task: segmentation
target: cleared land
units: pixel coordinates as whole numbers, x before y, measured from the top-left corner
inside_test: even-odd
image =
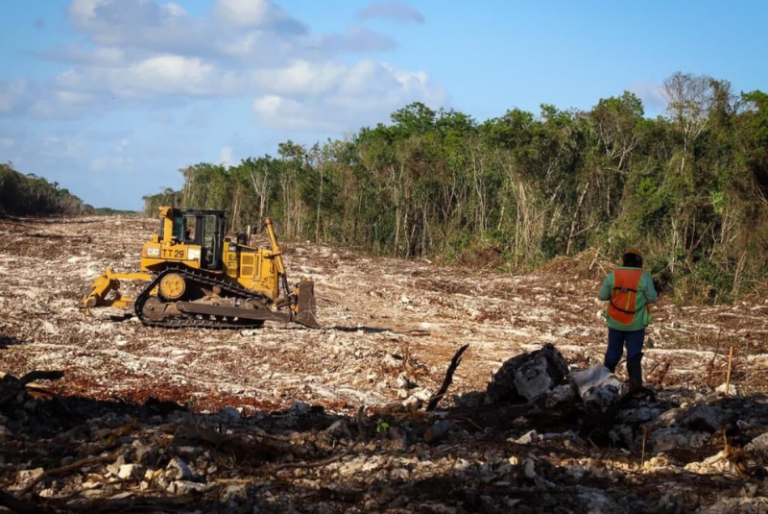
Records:
[[[64,379],[44,384],[47,391],[78,402],[89,401],[97,419],[120,402],[141,406],[150,398],[182,404],[208,423],[223,406],[236,407],[242,414],[234,434],[260,429],[287,437],[287,430],[313,442],[304,460],[338,454],[312,439],[334,419],[344,420],[351,432],[338,441],[355,441],[357,408],[367,405],[367,444],[338,462],[311,468],[266,473],[236,460],[195,476],[196,483],[243,484],[247,501],[266,509],[295,508],[299,511],[334,511],[355,507],[365,511],[428,512],[494,511],[515,505],[521,511],[585,511],[604,500],[607,513],[616,506],[650,512],[654,501],[670,493],[667,507],[682,506],[684,512],[733,501],[734,512],[748,504],[764,510],[762,478],[732,470],[698,471],[685,469],[722,450],[722,436],[683,453],[666,452],[652,465],[639,466],[639,449],[591,441],[584,434],[526,444],[510,442],[532,429],[561,434],[578,428],[520,420],[500,431],[480,430],[472,419],[443,441],[429,445],[415,435],[427,419],[411,412],[396,419],[405,442],[394,449],[390,429],[380,430],[383,412],[400,402],[427,397],[439,387],[450,359],[461,345],[470,344],[441,408],[452,406],[453,395],[483,390],[504,361],[552,342],[573,367],[601,363],[606,331],[596,293],[610,265],[593,252],[555,263],[530,275],[510,276],[479,269],[436,266],[428,262],[378,258],[324,245],[285,242],[288,272],[296,280],[303,274],[315,278],[321,331],[269,323],[260,330],[162,330],[148,328],[114,310],[101,310],[88,319],[76,307],[83,290],[108,265],[119,271],[136,270],[141,244],[157,229],[157,221],[138,218],[112,217],[69,220],[0,220],[0,371],[19,377],[32,370],[63,370]],[[742,398],[730,409],[743,414],[741,432],[754,436],[767,430],[768,412],[763,416],[768,368],[768,299],[736,306],[678,307],[663,298],[654,315],[644,365],[648,381],[659,390],[663,402],[690,405],[713,398],[713,389],[725,381],[728,347],[736,347],[732,380]],[[18,471],[37,466],[54,435],[38,433],[37,454],[18,453],[25,436],[9,422],[0,462],[5,462],[0,488],[19,485]],[[126,434],[147,444],[174,437],[157,428],[169,419],[153,422],[141,412],[128,412],[141,422]],[[93,487],[107,499],[120,491],[153,499],[169,497],[123,479]],[[325,408],[306,413],[312,422],[291,425],[286,419],[304,409],[295,401]],[[211,502],[224,501],[221,487],[203,492]],[[538,480],[528,476],[525,459],[533,457]],[[215,462],[217,445],[208,450],[208,461]],[[63,479],[58,488],[77,495]],[[0,414],[12,420],[18,417],[0,408]],[[742,492],[745,483],[760,488]],[[280,462],[280,456],[259,461]],[[574,496],[560,503],[558,495]]]

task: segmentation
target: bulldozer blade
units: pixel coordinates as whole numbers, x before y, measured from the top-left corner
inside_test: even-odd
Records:
[[[145,273],[126,273],[128,274],[114,273],[109,267],[102,274],[97,277],[80,301],[79,305],[87,317],[91,315],[90,308],[105,307],[130,308],[133,303],[133,299],[123,295],[119,292],[120,284],[120,280],[137,281],[146,281],[150,280],[151,276]],[[109,297],[111,292],[115,292],[113,296]]]
[[[297,310],[293,320],[296,322],[309,328],[321,328],[316,316],[316,302],[314,294],[314,282],[310,279],[302,278],[299,285],[299,290]]]
[[[213,305],[195,302],[175,302],[176,308],[183,313],[207,315],[224,316],[234,318],[266,321],[287,322],[293,321],[291,315],[286,312],[277,312],[266,309],[249,309],[237,307]]]

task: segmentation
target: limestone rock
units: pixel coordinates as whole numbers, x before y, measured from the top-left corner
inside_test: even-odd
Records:
[[[177,457],[174,457],[169,463],[166,468],[165,476],[171,480],[187,480],[192,477],[192,472],[188,465],[184,461]]]
[[[117,475],[119,479],[126,480],[130,480],[139,479],[143,477],[145,473],[145,468],[142,466],[134,464],[126,464],[119,467]]]
[[[620,399],[621,383],[617,377],[602,365],[595,365],[585,370],[579,371],[575,371],[569,374],[568,378],[575,388],[588,410],[595,410],[601,412],[606,412],[609,407],[614,404]]]
[[[559,385],[564,379],[568,371],[568,365],[560,352],[551,344],[547,344],[542,349],[529,353],[520,354],[505,362],[493,378],[487,389],[486,400],[487,404],[508,403],[525,403],[534,400]]]

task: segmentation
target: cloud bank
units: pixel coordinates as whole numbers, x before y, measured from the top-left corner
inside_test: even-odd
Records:
[[[86,38],[84,42],[74,42],[42,52],[39,58],[66,64],[69,68],[45,83],[21,79],[0,82],[0,116],[28,116],[38,118],[76,118],[108,109],[114,104],[151,107],[161,105],[169,99],[246,98],[257,121],[270,128],[332,132],[351,130],[365,124],[386,120],[391,111],[415,100],[438,106],[444,99],[443,91],[426,72],[396,69],[384,61],[370,57],[349,60],[349,56],[394,50],[398,44],[387,35],[354,25],[339,33],[313,34],[309,25],[268,0],[213,0],[208,13],[192,17],[180,3],[145,0],[73,0],[66,9],[70,25]],[[423,15],[401,2],[372,3],[357,14],[360,19],[379,17],[423,23]]]

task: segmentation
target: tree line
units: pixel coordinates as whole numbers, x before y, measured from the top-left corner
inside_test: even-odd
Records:
[[[44,178],[31,174],[24,175],[13,168],[11,163],[0,164],[0,214],[11,215],[76,215],[85,214],[93,210],[92,207],[83,204],[82,200],[55,182],[49,182]]]
[[[562,109],[544,104],[537,115],[517,108],[482,123],[457,110],[433,110],[418,102],[392,113],[390,124],[364,128],[348,139],[332,140],[306,148],[290,141],[280,144],[276,156],[250,157],[231,167],[202,163],[182,168],[183,188],[144,197],[147,215],[155,215],[157,205],[172,202],[184,207],[226,209],[233,232],[272,216],[283,236],[358,246],[375,253],[403,257],[441,257],[455,260],[492,251],[504,269],[538,266],[558,256],[594,249],[616,258],[627,245],[639,246],[646,255],[646,266],[662,284],[682,295],[693,293],[711,299],[730,300],[756,289],[768,278],[768,95],[760,91],[736,94],[727,81],[677,72],[662,84],[668,106],[664,115],[647,119],[641,100],[631,92],[599,100],[591,110]]]

